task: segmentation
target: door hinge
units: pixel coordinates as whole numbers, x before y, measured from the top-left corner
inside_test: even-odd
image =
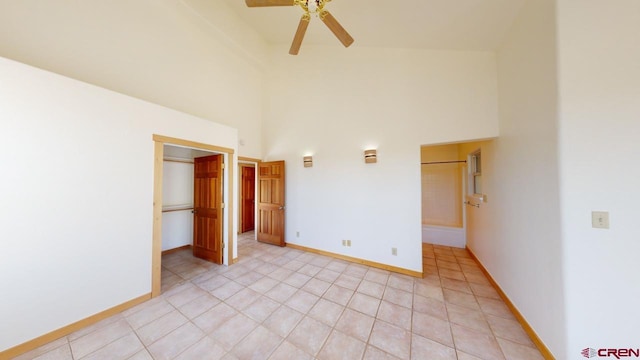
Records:
[[[225,207],[225,203],[222,203],[221,206],[222,209],[226,208]]]
[[[226,165],[224,164],[226,163],[222,163],[221,166],[221,167],[224,171]]]
[[[220,248],[225,249],[225,244],[226,243],[222,242],[222,247]]]

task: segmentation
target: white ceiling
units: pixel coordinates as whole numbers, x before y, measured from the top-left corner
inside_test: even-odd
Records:
[[[333,0],[324,8],[330,11],[355,40],[354,46],[404,48],[444,49],[459,50],[495,50],[500,44],[504,35],[511,25],[526,0],[337,0]],[[303,11],[298,7],[272,7],[248,8],[243,0],[222,0],[242,19],[256,30],[269,44],[290,44]],[[313,17],[302,46],[302,52],[305,44],[342,46],[318,18]]]

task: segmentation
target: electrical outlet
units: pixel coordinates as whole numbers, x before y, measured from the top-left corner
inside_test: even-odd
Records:
[[[609,212],[599,211],[592,211],[592,227],[594,228],[609,229]]]
[[[300,233],[298,230],[296,233],[296,237],[299,238],[300,237]]]
[[[391,249],[391,252],[393,256],[397,256],[397,247],[396,249],[395,247]]]
[[[346,243],[347,245],[347,240],[344,240],[343,238],[342,242],[342,246],[347,246]]]
[[[351,247],[351,240],[347,240],[347,247]]]

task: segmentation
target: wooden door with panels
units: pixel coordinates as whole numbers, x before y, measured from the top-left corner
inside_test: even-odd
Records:
[[[224,155],[213,155],[194,159],[194,197],[193,256],[213,262],[217,264],[222,264],[223,260],[223,245],[222,228],[223,214],[223,179],[224,159]]]
[[[258,223],[257,240],[262,242],[280,246],[285,246],[285,239],[284,235],[285,229],[285,161],[274,161],[272,162],[263,162],[258,164],[258,181],[259,185],[258,204]]]
[[[255,228],[255,177],[256,169],[252,166],[242,166],[241,183],[242,204],[241,219],[242,226],[241,231],[242,233],[256,229]]]

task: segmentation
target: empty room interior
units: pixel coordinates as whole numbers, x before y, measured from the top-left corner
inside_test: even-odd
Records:
[[[640,153],[640,2],[636,0],[411,0],[403,1],[305,0],[24,0],[0,2],[0,200],[0,359],[575,359],[585,357],[639,357],[640,279],[638,214],[640,169],[634,162]]]

